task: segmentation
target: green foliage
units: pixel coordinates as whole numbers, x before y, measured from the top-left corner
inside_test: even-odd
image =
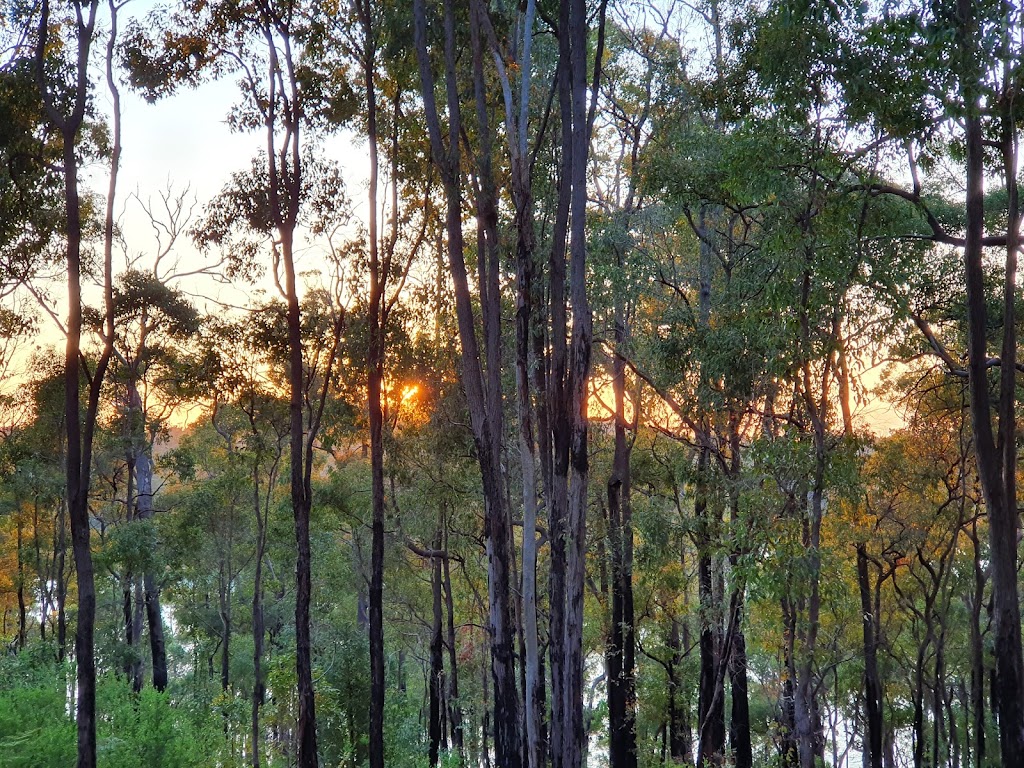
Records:
[[[98,764],[104,768],[126,768],[144,765],[160,768],[208,767],[221,742],[220,721],[201,703],[146,689],[140,694],[133,694],[127,681],[108,675],[100,680],[97,693],[98,721]],[[75,723],[71,715],[74,672],[72,665],[58,665],[53,662],[53,647],[38,645],[32,651],[0,660],[0,766],[7,768],[61,768],[75,762]]]

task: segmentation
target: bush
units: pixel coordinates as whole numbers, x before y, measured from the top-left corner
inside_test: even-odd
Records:
[[[220,720],[212,715],[208,708],[175,701],[169,694],[147,689],[135,695],[126,680],[109,675],[99,678],[97,689],[97,757],[99,768],[201,768],[218,764],[217,756],[223,737]],[[58,664],[40,658],[40,654],[26,652],[0,660],[0,768],[64,768],[74,764],[76,755],[76,728],[74,718],[74,667],[69,664]]]

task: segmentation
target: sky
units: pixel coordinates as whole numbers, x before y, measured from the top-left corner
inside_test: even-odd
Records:
[[[238,86],[231,77],[192,89],[184,89],[151,105],[125,87],[122,91],[122,160],[118,183],[122,230],[132,254],[155,246],[148,218],[132,195],[159,202],[159,194],[170,186],[179,192],[187,187],[196,200],[195,217],[201,216],[203,206],[221,190],[233,172],[247,168],[251,160],[266,144],[263,133],[238,134],[231,131],[225,121],[228,110],[239,98]],[[345,133],[325,139],[317,151],[337,161],[342,169],[349,195],[355,205],[357,217],[363,212],[367,171],[365,156],[354,136]],[[238,289],[203,281],[194,283],[189,290],[234,304],[243,304],[244,294]],[[192,268],[204,258],[187,239],[178,243],[185,264]],[[299,270],[315,268],[318,251],[311,249],[297,253]],[[254,286],[272,292],[269,280]]]

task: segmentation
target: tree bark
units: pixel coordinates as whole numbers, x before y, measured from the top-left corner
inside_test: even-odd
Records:
[[[611,586],[612,622],[608,648],[608,691],[610,764],[612,768],[637,768],[635,664],[635,635],[632,580],[632,559],[633,541],[630,491],[631,485],[630,455],[632,447],[626,436],[625,401],[625,364],[623,347],[626,339],[625,313],[620,300],[616,300],[614,335],[616,349],[612,361],[612,382],[614,397],[614,450],[612,472],[607,485],[609,532],[608,536],[611,550]]]
[[[142,435],[133,437],[134,448],[132,459],[136,481],[136,506],[138,520],[151,521],[154,513],[153,500],[153,472],[152,447],[145,433],[147,426],[144,409],[137,383],[133,378],[128,385],[129,408],[131,423],[141,425]],[[166,690],[167,683],[167,662],[160,601],[160,588],[150,568],[142,574],[146,618],[149,634],[153,681],[153,686],[158,691]]]
[[[487,370],[486,387],[477,337],[475,320],[463,248],[461,166],[458,138],[461,134],[461,110],[456,71],[455,11],[451,0],[444,1],[444,50],[449,144],[445,148],[434,96],[434,80],[427,51],[425,10],[421,0],[416,0],[414,7],[416,46],[433,161],[440,170],[446,194],[449,265],[454,287],[462,360],[463,381],[483,487],[488,568],[489,621],[491,634],[491,669],[494,686],[495,758],[504,768],[520,768],[523,759],[516,675],[513,655],[514,633],[511,610],[510,567],[511,548],[510,525],[503,489],[500,460],[501,416],[498,277],[496,233],[497,211],[490,165],[490,137],[483,91],[480,3],[472,4],[471,32],[473,37],[474,87],[481,140],[485,142],[478,159],[482,191],[477,201],[478,242],[485,247],[479,255],[481,303]]]
[[[683,688],[683,682],[680,671],[684,657],[684,653],[688,648],[688,631],[685,624],[682,625],[682,634],[679,619],[672,616],[669,638],[669,647],[672,652],[672,656],[667,667],[669,704],[668,718],[669,740],[669,754],[673,763],[689,764],[692,760],[692,738],[689,717],[689,710]]]
[[[428,761],[431,766],[438,766],[440,752],[443,747],[443,702],[444,678],[442,624],[442,557],[435,554],[431,559],[432,617],[430,648],[430,668],[428,686],[429,709],[428,718]],[[440,528],[434,540],[434,551],[440,550],[443,543]]]
[[[105,224],[104,267],[105,342],[102,353],[90,380],[88,406],[83,420],[79,400],[82,371],[80,360],[82,328],[81,257],[82,230],[80,197],[78,183],[79,159],[76,151],[89,97],[88,66],[99,0],[75,3],[79,13],[74,30],[76,44],[73,87],[69,114],[61,112],[59,99],[50,91],[45,72],[51,20],[49,0],[42,1],[37,32],[35,64],[37,80],[48,118],[60,133],[63,141],[63,166],[65,209],[65,253],[68,277],[68,308],[64,379],[64,400],[67,443],[66,466],[66,501],[71,528],[78,592],[78,617],[75,636],[77,691],[76,708],[78,768],[96,768],[96,674],[94,652],[96,597],[91,549],[88,501],[93,438],[99,402],[99,392],[109,361],[111,339],[113,335],[112,256],[113,204],[120,150],[118,122],[116,118]],[[111,45],[116,37],[116,17],[112,16]]]
[[[442,562],[444,591],[447,627],[447,643],[449,660],[448,691],[449,719],[453,744],[459,756],[460,765],[467,765],[464,741],[461,704],[459,700],[458,674],[454,612],[454,605],[451,582],[449,557],[445,557]],[[448,532],[445,507],[442,507],[442,519],[443,545],[445,552],[449,552]]]
[[[864,680],[866,719],[866,735],[865,768],[882,768],[883,720],[883,701],[877,661],[877,645],[875,623],[875,613],[872,605],[866,545],[862,543],[857,545],[857,567],[862,617],[864,662]]]
[[[384,725],[385,685],[383,619],[384,519],[385,513],[383,425],[384,417],[382,399],[384,371],[384,330],[382,326],[384,288],[387,278],[379,258],[377,211],[378,181],[377,108],[374,75],[376,52],[371,6],[367,0],[359,0],[358,4],[363,33],[362,69],[367,102],[367,136],[370,165],[368,197],[368,232],[370,293],[368,311],[369,338],[367,350],[368,400],[372,493],[371,573],[369,591],[369,632],[371,685],[369,750],[370,768],[384,768]],[[437,764],[432,742],[433,765]]]

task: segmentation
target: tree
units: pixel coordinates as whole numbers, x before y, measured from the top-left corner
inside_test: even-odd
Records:
[[[53,18],[49,2],[42,3],[36,24],[34,66],[47,120],[61,136],[65,211],[64,230],[68,283],[68,317],[66,327],[65,374],[66,465],[67,499],[78,590],[78,619],[76,628],[78,768],[92,768],[96,763],[96,675],[94,654],[95,588],[91,551],[88,502],[93,441],[102,385],[111,356],[114,330],[112,275],[113,222],[117,175],[120,159],[120,120],[117,89],[113,77],[113,59],[117,30],[117,4],[109,1],[110,29],[106,53],[106,78],[114,103],[114,123],[103,239],[104,325],[102,350],[94,368],[81,365],[81,342],[83,325],[82,280],[82,230],[83,216],[79,188],[81,134],[91,95],[89,64],[100,3],[73,1],[62,15]],[[69,44],[55,48],[50,45],[51,24],[67,24],[71,31]],[[88,386],[87,406],[83,415],[79,396],[83,372]]]
[[[299,765],[308,768],[318,765],[309,608],[311,591],[309,514],[312,504],[312,469],[314,449],[335,360],[332,349],[325,360],[318,394],[310,398],[304,365],[299,289],[295,260],[296,237],[304,208],[323,203],[319,211],[324,217],[341,216],[342,183],[336,173],[319,188],[324,194],[309,205],[315,177],[303,159],[303,134],[309,126],[310,109],[301,86],[300,59],[304,35],[311,25],[303,10],[290,3],[258,2],[214,7],[186,4],[174,19],[170,41],[161,48],[137,28],[127,49],[137,86],[147,87],[153,96],[177,83],[168,73],[188,82],[208,67],[239,71],[242,76],[243,104],[234,117],[236,126],[245,130],[263,129],[267,152],[253,164],[252,173],[236,175],[234,189],[225,190],[220,208],[213,211],[214,231],[198,233],[206,243],[223,242],[241,203],[249,230],[270,238],[275,282],[287,304],[290,411],[290,441],[289,460],[297,553],[296,574],[296,659],[299,693]],[[178,64],[179,72],[168,71],[167,62]]]

